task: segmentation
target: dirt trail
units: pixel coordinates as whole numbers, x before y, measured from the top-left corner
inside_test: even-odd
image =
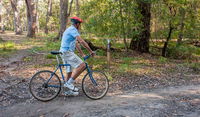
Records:
[[[5,68],[0,71],[3,71],[8,72],[13,70],[17,67],[17,63],[19,63],[22,59],[23,58],[26,56],[28,56],[30,52],[29,53],[28,49],[21,49],[17,51],[15,51],[17,52],[13,54],[8,57],[4,58],[0,58],[0,67],[1,67]],[[8,32],[9,33],[2,34],[0,35],[3,40],[6,41],[10,41],[15,43],[16,44],[22,44],[25,39],[26,39],[25,36],[26,35],[15,35],[14,33]]]
[[[85,96],[71,97],[59,97],[54,100],[45,103],[34,100],[30,101],[30,100],[23,103],[18,104],[8,108],[1,110],[3,117],[25,117],[29,116],[52,117],[199,117],[200,113],[200,85],[192,85],[190,86],[171,87],[163,89],[156,89],[152,91],[148,92],[135,92],[129,91],[122,94],[116,95],[110,94],[102,99],[94,101],[86,98]]]

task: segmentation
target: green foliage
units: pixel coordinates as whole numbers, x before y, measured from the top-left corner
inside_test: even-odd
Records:
[[[105,74],[110,82],[111,80],[112,82],[113,78],[112,76],[109,72],[105,72]]]
[[[199,48],[195,47],[195,46],[183,44],[181,45],[170,44],[168,50],[167,49],[168,53],[168,56],[176,59],[181,59],[192,58],[193,53],[194,54],[197,54],[198,56],[199,52]]]
[[[166,63],[168,59],[164,57],[160,56],[158,60],[159,60],[159,63]]]
[[[47,41],[46,46],[48,50],[59,50],[61,42],[59,41],[55,41],[57,42],[48,42]]]
[[[157,24],[157,29],[152,32],[152,38],[155,38],[166,39],[167,36],[169,31],[169,24],[170,20],[173,28],[174,27],[173,33],[172,34],[172,38],[178,38],[179,35],[181,31],[181,22],[182,20],[184,24],[183,33],[183,38],[188,38],[193,39],[200,38],[199,32],[200,28],[199,26],[200,24],[200,19],[198,11],[199,11],[200,3],[196,0],[158,0],[152,3],[152,5],[151,14],[152,12],[152,21],[155,22],[156,20]],[[152,28],[154,28],[153,25]],[[183,17],[184,14],[184,19]],[[156,34],[156,38],[155,36]]]
[[[56,59],[56,56],[51,54],[48,54],[44,57],[47,59]]]
[[[0,43],[0,55],[6,55],[15,51],[16,50],[15,45],[13,42],[4,42],[4,41]]]
[[[99,50],[95,53],[99,56],[106,56],[106,52],[103,50]]]
[[[28,56],[24,58],[23,59],[24,62],[28,62],[32,61],[33,58]]]
[[[132,38],[133,35],[131,34],[137,34],[131,32],[136,32],[138,31],[137,28],[140,24],[138,19],[139,19],[140,16],[137,9],[137,3],[136,5],[134,1],[121,0],[113,2],[113,0],[91,0],[82,6],[81,14],[82,14],[83,19],[85,19],[86,23],[85,21],[84,30],[85,28],[87,32],[91,32],[97,35],[97,36],[106,37],[118,37],[122,38],[125,37],[123,36]]]
[[[191,68],[195,71],[200,72],[200,63],[192,63],[190,64],[190,68]]]

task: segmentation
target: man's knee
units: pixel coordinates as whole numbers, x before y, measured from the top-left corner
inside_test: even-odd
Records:
[[[84,68],[86,68],[86,64],[85,63],[81,63],[81,67]]]

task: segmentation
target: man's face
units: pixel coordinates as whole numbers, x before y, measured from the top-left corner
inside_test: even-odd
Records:
[[[77,23],[77,29],[80,30],[81,28],[81,23]]]

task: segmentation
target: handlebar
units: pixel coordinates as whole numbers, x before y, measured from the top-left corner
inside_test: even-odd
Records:
[[[85,61],[91,57],[91,53],[90,55],[88,55],[84,57],[83,56],[84,61]]]
[[[84,58],[83,56],[84,61],[85,61],[91,57],[92,55],[90,53],[88,56],[87,54]],[[96,51],[92,51],[95,53],[96,53]]]

